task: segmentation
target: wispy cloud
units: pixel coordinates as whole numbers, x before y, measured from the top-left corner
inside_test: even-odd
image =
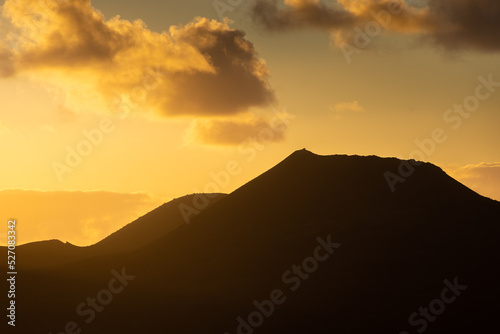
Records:
[[[360,105],[358,101],[354,100],[356,101],[346,102],[341,102],[329,107],[329,108],[332,112],[332,115],[335,120],[342,120],[344,116],[345,115],[349,113],[360,113],[365,112],[365,111],[364,107]]]
[[[494,163],[488,163],[484,162],[479,164],[472,164],[460,167],[454,166],[443,167],[449,174],[470,188],[484,196],[500,201],[500,187],[498,186],[500,183],[500,162]]]
[[[236,146],[252,139],[267,143],[284,141],[285,137],[285,132],[287,128],[287,123],[280,120],[279,118],[284,119],[292,118],[294,117],[284,112],[277,117],[271,118],[263,116],[257,116],[253,114],[249,114],[238,120],[229,119],[207,120],[197,120],[193,121],[191,126],[186,133],[185,140],[187,144],[193,143],[197,143],[220,146]]]
[[[342,112],[364,112],[365,110],[359,103],[358,101],[353,101],[351,102],[342,102],[337,104],[332,107],[333,111],[341,113]]]

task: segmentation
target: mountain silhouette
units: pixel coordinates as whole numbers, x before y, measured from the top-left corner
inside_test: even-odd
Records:
[[[300,149],[277,165],[227,196],[223,196],[190,220],[190,224],[181,224],[171,231],[155,220],[163,217],[149,214],[150,222],[139,220],[97,244],[102,252],[90,258],[75,258],[56,265],[22,270],[22,261],[30,261],[31,252],[20,256],[17,331],[25,333],[60,333],[71,320],[85,333],[140,333],[151,332],[174,333],[411,333],[483,333],[495,328],[498,311],[498,272],[500,203],[481,196],[450,177],[438,167],[424,162],[392,193],[384,176],[387,171],[397,173],[402,159],[338,155],[321,156]],[[78,306],[107,288],[117,271],[131,278],[123,289],[90,320],[77,312]],[[46,242],[36,248],[51,247]],[[154,233],[161,226],[163,233]]]
[[[185,223],[184,218],[179,210],[179,205],[183,204],[192,205],[194,199],[197,194],[191,194],[173,200],[160,206],[117,231],[95,244],[87,247],[81,247],[73,245],[68,242],[64,243],[58,240],[50,240],[30,243],[16,247],[16,249],[19,259],[19,263],[23,269],[36,269],[55,266],[90,258],[107,255],[128,252],[138,249],[147,244],[162,237],[179,226]],[[208,194],[212,200],[207,204],[212,205],[225,196],[225,194]],[[4,252],[7,252],[6,247],[2,247]]]

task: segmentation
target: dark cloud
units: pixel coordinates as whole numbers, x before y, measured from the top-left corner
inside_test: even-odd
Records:
[[[434,29],[428,35],[432,40],[448,49],[456,50],[467,49],[474,49],[484,51],[500,51],[500,1],[496,0],[429,0],[430,15],[434,24]]]
[[[313,27],[323,29],[332,29],[355,25],[358,19],[350,13],[342,9],[337,9],[329,7],[321,3],[314,1],[302,1],[288,2],[289,7],[283,9],[279,9],[277,1],[257,0],[252,9],[253,17],[268,29],[273,30],[279,30],[296,29],[306,27]]]
[[[268,83],[268,71],[264,61],[259,58],[255,49],[251,42],[246,39],[243,31],[231,29],[224,29],[222,24],[216,23],[202,19],[174,32],[175,41],[181,44],[187,44],[203,54],[214,70],[213,72],[183,72],[173,73],[171,79],[175,84],[169,93],[169,97],[165,102],[163,110],[172,115],[186,114],[202,116],[207,113],[211,115],[226,115],[244,111],[253,106],[264,107],[274,102],[274,94]]]
[[[337,38],[341,36],[352,38],[356,27],[362,29],[371,22],[382,23],[380,19],[388,18],[382,15],[390,14],[390,19],[381,24],[383,30],[398,34],[409,34],[420,37],[448,50],[455,50],[500,51],[500,2],[496,0],[430,0],[425,4],[412,6],[410,1],[406,2],[399,0],[339,0],[332,6],[323,5],[319,0],[284,0],[285,7],[280,7],[276,0],[256,0],[253,9],[253,18],[267,29],[272,30],[287,30],[305,28],[314,28],[328,31]],[[343,39],[338,45],[347,41]]]

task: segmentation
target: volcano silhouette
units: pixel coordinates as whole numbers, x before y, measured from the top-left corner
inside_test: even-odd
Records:
[[[419,164],[411,175],[392,192],[384,176],[386,172],[397,173],[402,159],[338,155],[321,156],[300,149],[277,165],[230,194],[216,196],[207,207],[184,225],[179,209],[180,204],[193,205],[193,195],[170,202],[93,246],[81,248],[55,241],[30,244],[18,247],[17,333],[65,333],[67,323],[75,323],[82,333],[119,333],[128,334],[151,333],[199,334],[204,333],[311,333],[491,333],[496,327],[499,308],[498,265],[500,238],[500,203],[481,196],[450,177],[438,167],[428,163]],[[77,313],[78,306],[109,287],[110,281],[118,273],[126,273],[131,279],[91,318]]]

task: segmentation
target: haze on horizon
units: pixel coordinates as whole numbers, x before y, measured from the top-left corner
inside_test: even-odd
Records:
[[[414,157],[434,163],[480,194],[500,201],[500,164],[499,139],[500,71],[498,56],[500,49],[500,6],[497,1],[451,0],[406,1],[392,14],[388,1],[337,0],[244,1],[236,7],[225,1],[108,1],[7,0],[2,3],[0,25],[0,131],[2,157],[0,197],[2,217],[19,219],[19,243],[56,238],[79,245],[90,245],[170,199],[194,192],[215,191],[229,193],[268,169],[294,151],[304,147],[317,154],[374,155],[406,159]],[[221,181],[216,175],[230,171],[230,179]],[[219,189],[206,188],[215,181]]]

